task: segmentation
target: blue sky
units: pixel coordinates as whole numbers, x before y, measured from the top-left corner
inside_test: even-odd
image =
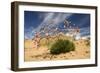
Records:
[[[35,32],[42,31],[40,30],[44,27],[49,30],[54,29],[57,27],[60,29],[63,29],[64,23],[64,21],[65,19],[70,22],[70,26],[77,27],[79,27],[82,31],[83,32],[87,32],[89,35],[90,33],[89,29],[90,31],[90,14],[83,14],[79,13],[81,14],[77,13],[68,13],[54,12],[44,12],[30,11],[24,11],[24,26],[25,30],[24,28],[25,38],[28,39],[33,37]]]

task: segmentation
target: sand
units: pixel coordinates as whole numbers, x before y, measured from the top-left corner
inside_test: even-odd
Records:
[[[87,46],[86,44],[86,40],[83,40],[82,39],[74,41],[75,47],[75,51],[72,51],[67,53],[63,53],[58,55],[54,55],[50,54],[50,50],[47,48],[49,47],[43,46],[36,47],[34,44],[34,41],[30,40],[25,40],[25,48],[24,53],[25,51],[24,55],[25,53],[25,59],[24,57],[25,61],[42,61],[57,60],[63,60],[78,59],[86,59],[90,58],[90,46]]]

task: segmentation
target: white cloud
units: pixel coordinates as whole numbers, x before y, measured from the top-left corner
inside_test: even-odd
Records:
[[[46,29],[51,29],[52,27],[55,27],[58,26],[61,22],[63,22],[66,18],[69,18],[72,14],[65,14],[65,13],[54,13],[52,12],[52,13],[46,13],[42,15],[41,13],[40,18],[43,18],[43,21],[41,22],[38,27],[34,29],[34,28],[29,31],[28,31],[28,33],[25,34],[25,38],[29,39],[29,38],[32,38],[33,37],[33,33],[37,31],[40,31],[41,28],[45,27]],[[46,27],[45,26],[46,26]]]
[[[85,28],[81,28],[80,31],[81,36],[91,35],[90,34],[90,27],[83,27]]]
[[[41,27],[47,26],[50,27],[54,27],[58,25],[60,25],[58,24],[62,22],[67,18],[68,18],[73,14],[68,14],[56,13],[47,13],[44,19],[41,23],[39,27],[38,26],[37,31],[40,31]]]

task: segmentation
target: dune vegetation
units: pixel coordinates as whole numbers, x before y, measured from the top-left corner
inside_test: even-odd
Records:
[[[81,59],[90,58],[90,46],[89,44],[90,40],[81,39],[79,40],[74,40],[73,37],[67,36],[63,34],[59,34],[54,36],[49,36],[48,38],[46,37],[41,38],[39,42],[38,43],[38,48],[36,45],[34,39],[30,40],[25,40],[25,61],[35,61],[50,60],[59,60],[74,59]]]

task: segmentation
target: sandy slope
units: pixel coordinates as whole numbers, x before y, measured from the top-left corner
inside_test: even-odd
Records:
[[[45,46],[46,47],[43,46],[36,48],[34,44],[35,43],[31,41],[33,40],[25,40],[25,61],[35,61],[50,60],[57,60],[72,59],[83,59],[90,58],[90,47],[88,46],[86,46],[86,42],[87,41],[83,40],[74,41],[76,48],[76,50],[74,51],[70,51],[72,52],[57,55],[52,55],[50,54],[50,50],[47,50],[49,49]]]

